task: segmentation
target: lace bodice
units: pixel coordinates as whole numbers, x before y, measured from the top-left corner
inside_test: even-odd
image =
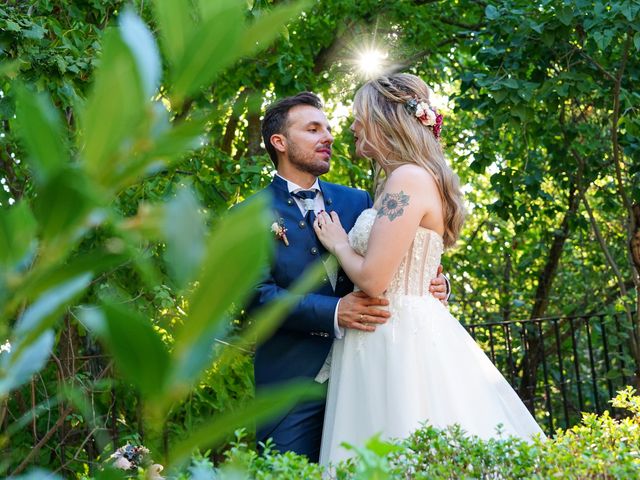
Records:
[[[431,279],[435,277],[444,247],[442,238],[437,232],[422,227],[418,227],[414,240],[393,277],[386,294],[417,295],[422,296],[428,293]],[[377,209],[371,208],[363,211],[349,233],[349,242],[353,249],[361,255],[365,255],[371,230],[377,215]]]

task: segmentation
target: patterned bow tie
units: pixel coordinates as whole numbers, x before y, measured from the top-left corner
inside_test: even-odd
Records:
[[[305,218],[311,229],[316,218],[314,209],[316,194],[317,196],[317,190],[300,190],[296,192],[292,192],[292,196],[297,198],[303,200],[305,211],[306,209]]]

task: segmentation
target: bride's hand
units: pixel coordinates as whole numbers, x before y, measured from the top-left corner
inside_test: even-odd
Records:
[[[318,238],[328,251],[335,255],[337,246],[346,244],[348,247],[348,236],[341,224],[338,214],[334,211],[329,214],[323,211],[318,214],[314,223],[314,229]]]

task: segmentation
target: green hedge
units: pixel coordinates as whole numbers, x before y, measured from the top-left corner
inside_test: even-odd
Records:
[[[546,479],[554,478],[571,479],[640,479],[640,398],[629,386],[610,402],[622,414],[623,418],[613,418],[608,411],[602,415],[584,414],[581,423],[565,431],[558,430],[552,438],[540,439],[530,443],[514,438],[484,440],[468,435],[457,425],[441,430],[427,425],[415,432],[410,438],[396,442],[385,442],[373,437],[364,449],[354,449],[356,456],[352,461],[339,464],[331,474],[331,478],[355,480],[412,479]],[[194,457],[190,465],[182,471],[165,476],[181,480],[200,480],[207,479],[236,480],[255,479],[266,480],[327,479],[327,472],[317,464],[309,463],[305,457],[290,453],[281,454],[273,451],[268,443],[265,454],[259,456],[245,439],[244,431],[237,431],[237,438],[225,455],[223,462],[216,466],[207,458],[202,456]],[[141,470],[138,478],[145,478],[145,473]]]

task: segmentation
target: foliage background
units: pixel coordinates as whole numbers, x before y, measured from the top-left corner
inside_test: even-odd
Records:
[[[332,168],[327,180],[373,190],[370,162],[354,158],[348,106],[362,77],[357,69],[358,52],[374,46],[388,52],[385,68],[414,72],[433,86],[446,117],[444,140],[449,158],[464,186],[470,214],[458,247],[444,261],[453,283],[452,312],[468,323],[620,311],[636,326],[624,340],[640,366],[638,295],[640,260],[640,137],[639,102],[640,1],[503,0],[499,2],[407,0],[389,2],[321,0],[309,3],[300,15],[281,29],[275,41],[258,55],[231,63],[222,76],[176,99],[174,66],[163,42],[163,77],[156,98],[167,106],[174,124],[202,124],[202,146],[182,154],[169,166],[114,190],[111,206],[123,220],[153,225],[153,206],[177,199],[184,185],[191,189],[205,225],[216,225],[220,214],[270,181],[272,167],[260,145],[259,123],[262,107],[275,98],[308,89],[321,95],[337,134]],[[7,2],[0,6],[0,92],[0,212],[4,215],[22,201],[30,205],[42,198],[16,115],[18,80],[36,92],[46,92],[62,116],[63,144],[74,154],[81,153],[81,112],[91,94],[93,73],[100,63],[105,33],[128,5],[163,39],[154,2],[42,1]],[[115,372],[105,351],[79,320],[77,308],[64,308],[55,330],[54,357],[31,381],[4,398],[1,412],[3,468],[12,470],[38,445],[30,460],[68,475],[91,469],[125,440],[149,441],[143,397]],[[73,304],[94,304],[108,297],[146,320],[171,348],[180,325],[189,319],[189,296],[165,259],[169,247],[164,238],[127,238],[117,226],[106,224],[88,231],[70,258],[124,241],[146,261],[120,263],[99,274]],[[230,334],[214,337],[237,346],[237,354],[214,363],[182,400],[172,406],[157,432],[150,432],[164,456],[173,444],[215,413],[236,411],[252,399],[251,347],[233,337],[247,321],[234,314]],[[283,2],[258,0],[242,3],[244,20],[251,25]],[[66,385],[82,391],[91,406],[82,410],[61,393]],[[9,338],[21,308],[2,316],[0,339]],[[12,292],[8,276],[2,276],[2,303]],[[154,271],[153,281],[144,278],[146,271]]]

